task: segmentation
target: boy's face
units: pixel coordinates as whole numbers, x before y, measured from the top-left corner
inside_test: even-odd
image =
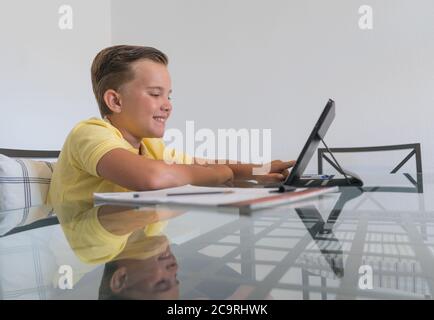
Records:
[[[168,244],[167,248],[161,253],[152,257],[148,257],[141,259],[140,254],[136,255],[133,259],[118,260],[118,265],[125,270],[127,277],[120,277],[126,280],[117,294],[125,298],[134,299],[177,299],[179,296],[179,282],[177,278],[178,265],[175,257],[171,251]],[[115,273],[112,277],[117,277],[119,273]]]
[[[161,138],[164,134],[166,121],[170,115],[172,108],[170,100],[171,88],[171,81],[167,66],[148,60],[141,60],[133,63],[131,67],[135,75],[133,80],[121,86],[119,93],[122,110],[119,116],[122,121],[123,126],[133,135],[138,138]]]

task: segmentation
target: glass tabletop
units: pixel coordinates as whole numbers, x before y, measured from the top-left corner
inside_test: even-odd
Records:
[[[185,207],[96,205],[90,200],[28,208],[0,213],[0,299],[432,299],[434,287],[434,175],[414,176],[402,174],[380,176],[376,175],[364,177],[364,188],[344,187],[338,193],[326,194],[317,198],[244,214],[240,214]]]

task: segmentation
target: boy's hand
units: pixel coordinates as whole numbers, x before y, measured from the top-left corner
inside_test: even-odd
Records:
[[[232,186],[235,179],[237,186],[242,182],[246,182],[250,180],[256,180],[258,184],[278,183],[286,179],[289,174],[288,168],[292,167],[296,162],[293,160],[284,162],[280,160],[275,160],[269,163],[263,165],[251,164],[242,164],[238,163],[234,164],[228,163],[224,164],[208,164],[205,159],[199,159],[195,158],[195,162],[200,166],[211,168],[215,168],[218,172],[218,184],[221,185]],[[222,181],[221,179],[226,179],[226,181]]]
[[[252,175],[253,178],[260,184],[276,183],[285,180],[289,174],[289,173],[288,169],[294,166],[295,162],[294,160],[284,162],[280,160],[275,160],[268,164],[267,165],[270,169],[269,173],[261,175]]]

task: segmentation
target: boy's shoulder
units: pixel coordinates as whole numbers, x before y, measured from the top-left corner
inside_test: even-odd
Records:
[[[93,150],[103,144],[107,144],[128,149],[129,145],[127,141],[123,139],[121,132],[111,124],[99,118],[91,118],[89,119],[80,121],[72,128],[65,141],[63,149],[69,150],[71,152],[79,153],[85,150]]]
[[[120,140],[118,141],[124,140],[122,135],[120,131],[115,127],[107,121],[95,117],[80,121],[72,128],[66,140],[67,142],[74,143],[78,141],[86,140],[99,140],[103,141],[107,139],[113,140],[115,141]]]
[[[95,117],[94,117],[78,122],[71,131],[72,134],[76,133],[80,131],[85,131],[92,130],[101,131],[101,130],[114,133],[120,136],[122,136],[118,129],[112,125],[107,121],[103,119]]]
[[[114,148],[123,148],[136,153],[138,149],[136,149],[126,140],[124,138],[121,132],[107,120],[96,117],[81,121],[75,125],[69,134],[65,142],[65,145],[67,149],[74,153],[81,153],[85,151],[91,151],[96,149],[107,148],[107,150]],[[162,138],[142,138],[142,144],[146,154],[155,159],[163,159],[165,144]]]

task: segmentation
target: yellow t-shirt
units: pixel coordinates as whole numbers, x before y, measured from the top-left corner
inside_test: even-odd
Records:
[[[137,230],[137,236],[133,242],[128,242],[132,232],[121,235],[116,235],[105,229],[101,224],[99,218],[99,211],[101,207],[93,207],[92,202],[82,201],[74,201],[54,205],[55,211],[65,235],[71,248],[79,259],[86,264],[100,264],[108,262],[114,259],[139,258],[146,258],[157,254],[164,250],[164,245],[168,244],[167,238],[161,234],[162,230],[166,227],[168,221],[158,221],[148,224],[141,230]],[[122,215],[119,215],[119,219],[116,223],[123,224]],[[130,210],[137,211],[143,210],[131,208]],[[120,209],[119,213],[123,212],[124,209]]]
[[[139,150],[130,145],[123,137],[120,131],[107,120],[92,118],[87,120],[79,122],[72,130],[69,134],[64,144],[54,169],[48,195],[47,202],[51,204],[69,201],[88,199],[92,198],[94,192],[123,192],[128,190],[105,179],[99,176],[96,169],[99,161],[107,152],[117,148],[122,148],[139,155]],[[174,150],[165,150],[165,146],[163,140],[158,138],[144,138],[142,141],[142,149],[145,157],[156,160],[163,160],[165,151],[177,163],[181,163],[188,164],[192,162],[191,158]]]

